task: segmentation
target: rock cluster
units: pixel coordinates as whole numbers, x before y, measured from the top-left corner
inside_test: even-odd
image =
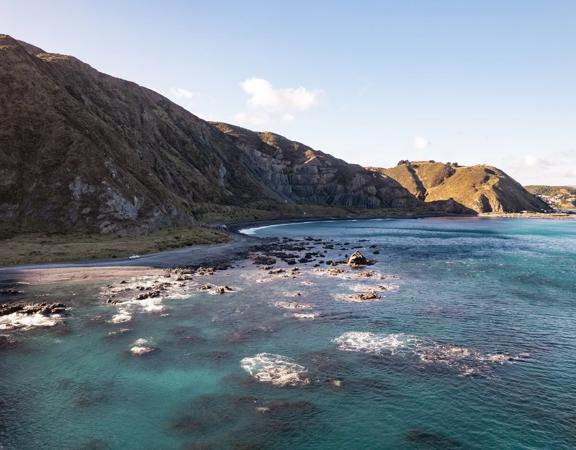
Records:
[[[67,312],[68,306],[62,303],[34,303],[30,304],[8,304],[0,305],[0,316],[3,316],[16,313],[30,315],[38,313],[47,316],[54,314],[63,314]]]

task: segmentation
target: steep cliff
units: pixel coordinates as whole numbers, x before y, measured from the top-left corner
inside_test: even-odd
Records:
[[[483,213],[496,212],[520,212],[525,211],[534,212],[549,211],[549,207],[546,203],[526,190],[517,182],[501,170],[491,166],[478,165],[474,166],[460,166],[456,164],[448,164],[430,161],[418,161],[414,162],[404,161],[391,169],[371,168],[370,170],[387,175],[393,178],[419,199],[432,203],[443,202],[450,200],[465,208]]]
[[[368,208],[413,208],[420,206],[420,202],[396,181],[388,176],[369,171],[358,165],[349,164],[326,153],[314,150],[301,143],[295,142],[273,133],[267,132],[259,133],[225,123],[214,123],[221,131],[234,138],[235,145],[242,151],[244,165],[250,168],[253,175],[280,195],[287,201],[346,207],[359,209]]]

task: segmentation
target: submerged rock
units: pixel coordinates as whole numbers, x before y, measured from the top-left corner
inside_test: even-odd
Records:
[[[414,444],[420,444],[432,449],[453,449],[462,447],[461,443],[451,437],[441,433],[418,429],[414,429],[406,432],[406,440]]]
[[[375,291],[372,290],[367,292],[356,295],[355,298],[359,301],[367,301],[376,300],[381,298],[379,294]]]
[[[0,296],[5,296],[14,295],[23,294],[23,291],[20,291],[16,289],[10,288],[6,289],[0,289]]]

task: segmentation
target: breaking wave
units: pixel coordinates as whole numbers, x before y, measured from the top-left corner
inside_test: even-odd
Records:
[[[374,354],[411,355],[416,357],[421,364],[437,364],[454,368],[463,376],[483,375],[492,370],[495,366],[514,361],[520,361],[530,356],[526,354],[520,354],[516,356],[500,353],[484,353],[480,351],[462,346],[437,342],[411,335],[401,334],[380,334],[368,332],[346,332],[332,341],[336,343],[338,350]]]
[[[19,329],[26,330],[38,327],[51,327],[63,322],[63,318],[60,314],[45,315],[41,313],[28,314],[16,312],[14,313],[0,316],[0,330],[8,330]]]
[[[306,377],[307,369],[303,366],[296,363],[290,358],[280,355],[268,353],[259,353],[252,357],[246,357],[241,360],[241,367],[259,382],[268,383],[279,386],[296,386],[309,384],[310,380]]]
[[[368,332],[347,332],[338,337],[333,340],[337,345],[338,349],[343,351],[372,353],[376,354],[385,351],[394,354],[407,350],[412,349],[419,340],[416,336],[401,334],[379,334]]]
[[[155,350],[155,349],[152,345],[148,339],[142,338],[138,338],[132,345],[130,350],[132,354],[136,356],[140,356],[151,352]]]

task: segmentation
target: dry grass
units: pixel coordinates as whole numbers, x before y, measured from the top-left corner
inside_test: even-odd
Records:
[[[193,227],[165,230],[143,235],[120,238],[110,235],[71,233],[46,234],[42,233],[24,234],[11,238],[0,240],[0,266],[7,266],[32,263],[58,262],[127,257],[136,254],[145,254],[170,249],[200,244],[209,244],[226,242],[230,239],[227,234],[210,228],[199,227]]]

